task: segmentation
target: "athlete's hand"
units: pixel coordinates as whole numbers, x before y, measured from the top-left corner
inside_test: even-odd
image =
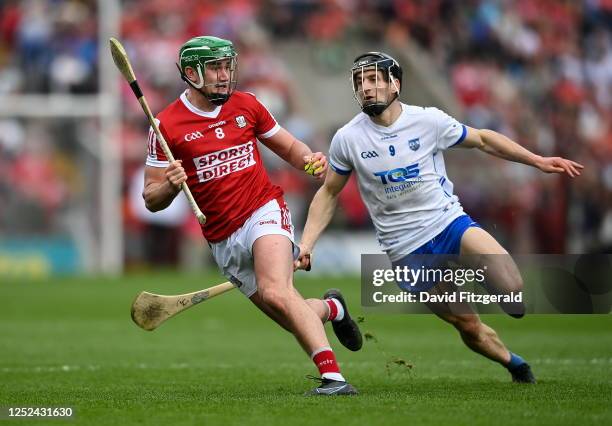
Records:
[[[294,261],[294,272],[300,269],[310,271],[311,267],[312,255],[312,249],[301,244],[297,247],[299,247],[300,252],[297,260]]]
[[[187,180],[187,175],[182,165],[182,160],[175,160],[165,169],[165,173],[166,179],[169,183],[172,188],[178,193],[181,188],[181,184]]]
[[[584,168],[584,166],[576,162],[566,159],[559,157],[540,157],[536,164],[537,168],[546,173],[566,173],[572,178],[581,175],[580,170]]]
[[[327,159],[324,154],[320,152],[316,152],[308,156],[303,156],[305,169],[306,173],[313,175],[317,179],[321,179],[325,178],[328,167]]]

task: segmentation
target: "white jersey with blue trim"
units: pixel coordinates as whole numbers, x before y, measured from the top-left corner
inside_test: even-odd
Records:
[[[356,172],[360,193],[368,209],[376,229],[379,242],[383,250],[395,261],[412,252],[440,233],[455,219],[464,213],[457,196],[453,194],[453,184],[447,177],[443,155],[444,150],[460,143],[464,140],[467,131],[466,126],[433,106],[427,108],[402,104],[402,112],[396,121],[389,127],[377,125],[366,114],[361,113],[336,132],[332,140],[329,155],[330,166],[337,173],[345,175]]]

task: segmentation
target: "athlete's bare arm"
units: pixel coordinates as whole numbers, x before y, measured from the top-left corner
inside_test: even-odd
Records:
[[[300,249],[300,255],[294,264],[295,268],[306,269],[309,265],[310,260],[310,255],[318,238],[328,225],[332,218],[337,204],[337,197],[348,181],[350,175],[341,175],[330,169],[323,184],[314,196],[309,208],[307,219],[301,241],[299,245]]]
[[[572,178],[580,175],[580,169],[583,169],[583,165],[573,161],[559,157],[543,157],[535,154],[503,135],[492,130],[484,129],[475,129],[467,126],[467,132],[465,140],[457,146],[467,148],[477,148],[486,153],[511,161],[521,163],[535,167],[544,172],[549,173],[566,173]]]
[[[297,169],[303,171],[306,163],[315,162],[313,165],[316,170],[314,174],[315,178],[320,178],[324,177],[327,169],[327,160],[321,152],[313,153],[307,145],[297,139],[285,129],[281,128],[276,134],[269,138],[260,140],[265,145],[280,157]]]
[[[187,180],[187,176],[180,160],[176,160],[166,168],[147,166],[145,168],[145,180],[143,194],[144,201],[147,209],[153,212],[162,210],[168,207],[181,190],[181,184]]]

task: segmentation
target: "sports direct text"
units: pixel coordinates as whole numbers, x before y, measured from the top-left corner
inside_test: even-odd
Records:
[[[249,141],[247,143],[222,150],[213,152],[193,159],[198,174],[199,182],[204,182],[225,176],[231,173],[245,169],[256,164],[254,157],[254,141]]]
[[[422,281],[441,283],[453,283],[458,286],[462,286],[468,282],[484,283],[485,279],[486,266],[480,269],[458,268],[440,268],[432,269],[422,266],[418,269],[414,269],[407,266],[397,266],[390,269],[374,269],[372,272],[372,283],[375,287],[379,287],[388,282],[393,283],[393,282],[402,283],[413,287]]]

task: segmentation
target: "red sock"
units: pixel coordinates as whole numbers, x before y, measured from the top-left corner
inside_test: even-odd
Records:
[[[327,321],[333,321],[336,317],[338,314],[338,309],[336,304],[333,300],[329,299],[325,299],[324,301],[325,301],[328,307],[329,311],[329,315],[327,319]]]
[[[331,348],[322,348],[312,356],[313,361],[317,367],[322,377],[326,373],[341,373],[334,354]]]

